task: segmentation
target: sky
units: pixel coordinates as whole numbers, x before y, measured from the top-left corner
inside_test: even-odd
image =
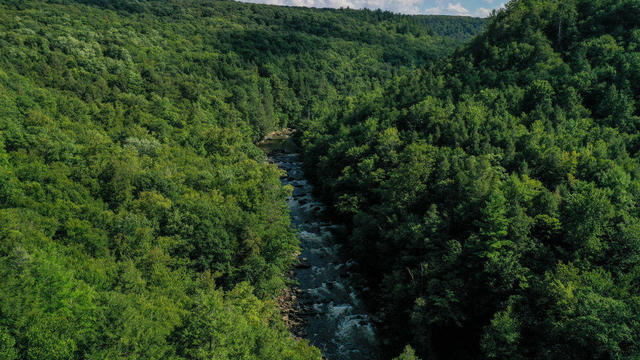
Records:
[[[466,16],[485,17],[489,15],[492,9],[503,7],[506,0],[239,0],[246,2],[280,5],[313,7],[324,8],[346,8],[359,9],[363,8],[387,10],[398,13],[409,14],[461,15]]]

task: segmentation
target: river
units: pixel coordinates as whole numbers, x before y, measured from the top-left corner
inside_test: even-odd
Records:
[[[277,153],[270,155],[270,160],[288,173],[282,180],[283,185],[290,185],[294,188],[292,196],[288,200],[293,224],[299,235],[301,243],[300,263],[294,271],[294,278],[298,283],[298,294],[297,305],[299,312],[303,318],[304,333],[311,343],[322,351],[324,358],[328,360],[374,360],[378,358],[375,334],[371,318],[354,288],[350,270],[352,262],[343,260],[335,234],[336,225],[327,222],[323,214],[325,207],[312,197],[312,186],[305,180],[301,165],[299,153]]]

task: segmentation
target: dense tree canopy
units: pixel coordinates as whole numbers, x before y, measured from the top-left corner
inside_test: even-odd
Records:
[[[344,96],[376,91],[384,82],[452,51],[460,39],[468,37],[483,23],[471,20],[469,25],[428,28],[425,22],[381,12],[303,10],[243,4],[227,1],[11,1],[0,3],[0,295],[0,359],[320,359],[319,351],[290,336],[273,301],[286,282],[283,275],[291,265],[297,245],[285,200],[291,190],[281,186],[279,171],[253,143],[271,129],[307,123],[323,115]],[[439,36],[443,30],[455,33],[456,39]]]
[[[639,224],[640,168],[638,138],[640,122],[640,2],[633,0],[514,0],[490,19],[487,30],[440,64],[423,68],[390,83],[381,94],[374,94],[344,106],[303,135],[308,171],[320,186],[325,197],[351,228],[347,243],[370,282],[390,353],[397,354],[408,341],[423,358],[554,359],[632,359],[640,355],[640,241]]]
[[[0,359],[320,359],[320,351],[289,335],[274,304],[298,246],[285,201],[291,190],[280,185],[280,172],[253,143],[269,131],[289,126],[298,128],[308,176],[348,230],[345,246],[369,284],[369,306],[375,311],[386,359],[401,353],[401,359],[629,359],[640,357],[640,144],[640,5],[637,0],[513,0],[490,18],[482,35],[472,37],[485,26],[484,20],[396,15],[383,11],[318,10],[199,0],[134,1],[6,0],[0,8]]]

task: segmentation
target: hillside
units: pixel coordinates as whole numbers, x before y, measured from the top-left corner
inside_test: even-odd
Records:
[[[444,63],[412,72],[387,86],[382,93],[341,108],[303,136],[307,168],[340,218],[351,228],[347,242],[372,288],[370,295],[380,315],[389,354],[396,354],[408,341],[425,359],[632,359],[640,355],[640,303],[637,290],[640,279],[640,168],[638,138],[640,119],[640,2],[632,0],[514,0],[489,20],[486,31],[459,50]]]
[[[294,189],[279,182],[283,174],[254,144],[271,130],[293,127],[304,156],[305,175],[346,230],[343,247],[350,273],[364,275],[363,292],[387,360],[404,350],[408,359],[534,359],[634,359],[640,357],[640,135],[640,3],[636,0],[514,0],[487,21],[467,18],[394,15],[389,12],[292,8],[207,0],[5,0],[0,5],[0,359],[321,359],[320,350],[291,336],[276,305],[300,246],[286,202]]]
[[[344,101],[380,91],[384,82],[445,56],[483,24],[465,19],[449,19],[453,25],[430,27],[409,17],[380,12],[306,10],[242,4],[228,1],[22,1],[10,0],[0,3],[0,299],[0,359],[320,359],[320,351],[290,336],[274,303],[286,281],[284,275],[293,264],[298,245],[285,201],[292,189],[280,186],[281,173],[253,143],[267,132],[284,126],[309,127]],[[455,33],[455,40],[436,34],[440,31]]]

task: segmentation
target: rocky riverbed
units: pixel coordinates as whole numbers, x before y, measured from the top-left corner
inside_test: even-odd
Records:
[[[292,196],[288,199],[293,225],[297,229],[301,242],[301,251],[298,264],[290,275],[298,283],[279,299],[283,313],[283,317],[296,336],[306,338],[314,345],[322,350],[324,358],[328,360],[377,360],[376,338],[371,318],[366,311],[353,286],[350,269],[352,262],[342,260],[340,252],[340,245],[336,243],[334,230],[338,227],[327,222],[323,214],[325,206],[312,197],[312,186],[304,179],[299,154],[277,151],[268,158],[288,173],[282,178],[283,185],[290,185],[294,188]]]

